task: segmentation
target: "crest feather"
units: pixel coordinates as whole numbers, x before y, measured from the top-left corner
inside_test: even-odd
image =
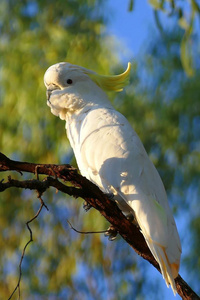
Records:
[[[131,67],[131,63],[129,62],[126,70],[122,73],[118,75],[109,76],[105,75],[100,75],[95,73],[93,74],[88,74],[93,81],[100,87],[104,90],[117,92],[122,91],[125,86],[129,84],[129,80]]]

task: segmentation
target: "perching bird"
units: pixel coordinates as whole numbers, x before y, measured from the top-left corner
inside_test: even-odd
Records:
[[[47,70],[44,77],[44,82],[47,89],[47,103],[53,114],[66,121],[66,127],[67,135],[74,152],[81,174],[94,183],[105,193],[112,193],[121,210],[126,214],[132,214],[136,220],[151,252],[159,264],[164,279],[165,279],[167,286],[171,285],[175,295],[177,291],[174,280],[177,277],[179,269],[181,252],[181,245],[175,222],[169,206],[164,186],[156,169],[150,160],[138,136],[124,116],[114,109],[109,100],[104,90],[113,91],[121,91],[124,86],[128,84],[131,64],[129,63],[126,71],[120,75],[112,76],[104,76],[82,67],[65,62],[61,62],[51,66]]]

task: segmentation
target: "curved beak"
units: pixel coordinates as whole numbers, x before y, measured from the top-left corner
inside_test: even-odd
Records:
[[[49,100],[53,91],[56,90],[60,89],[59,86],[58,86],[54,84],[50,84],[48,87],[46,93],[47,99],[50,103],[50,100]]]

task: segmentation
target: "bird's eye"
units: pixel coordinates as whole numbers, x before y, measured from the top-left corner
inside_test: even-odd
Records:
[[[67,79],[66,83],[67,81],[67,84],[72,84],[73,80],[72,82],[72,79]]]

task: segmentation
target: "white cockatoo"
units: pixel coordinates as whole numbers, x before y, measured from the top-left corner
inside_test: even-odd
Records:
[[[47,103],[53,114],[66,121],[66,127],[67,135],[74,152],[81,174],[94,183],[105,193],[110,193],[114,194],[114,198],[124,214],[132,214],[136,220],[151,252],[159,265],[167,286],[171,285],[175,295],[177,291],[174,279],[177,277],[179,269],[181,252],[181,245],[175,222],[169,206],[165,190],[163,184],[157,171],[147,154],[140,139],[127,120],[123,115],[114,109],[109,100],[104,90],[113,91],[121,91],[124,86],[128,84],[131,64],[129,63],[126,71],[120,75],[112,76],[104,76],[82,67],[65,62],[61,62],[51,66],[47,70],[44,76],[44,82],[47,89]]]

